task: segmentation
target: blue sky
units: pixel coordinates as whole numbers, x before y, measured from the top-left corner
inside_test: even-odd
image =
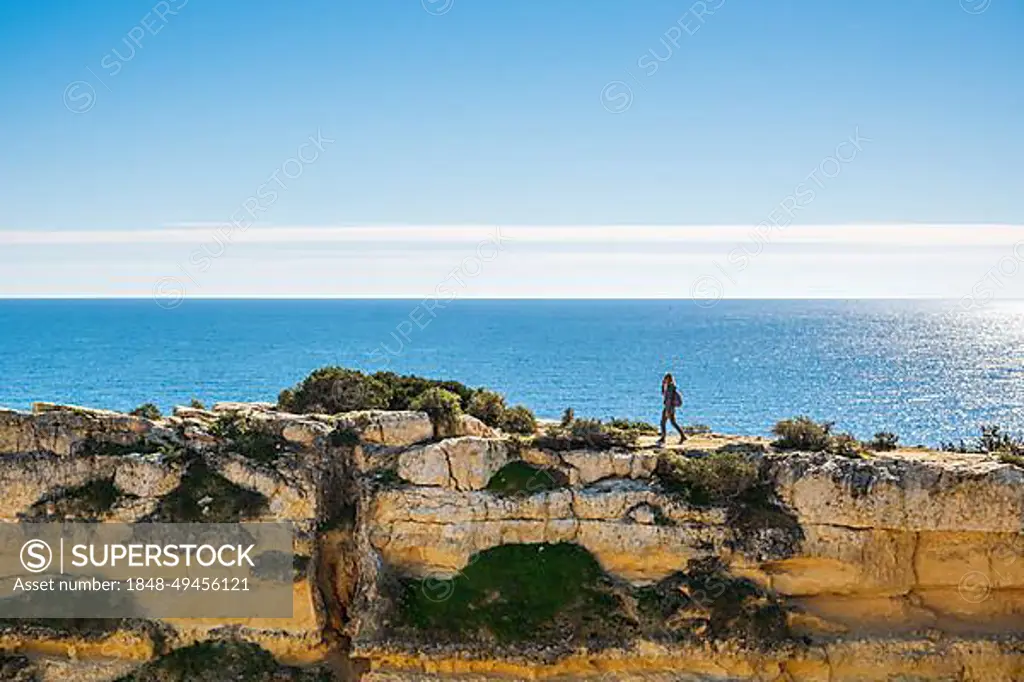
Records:
[[[1024,4],[1010,0],[903,0],[680,1],[416,0],[278,2],[221,0],[12,2],[0,3],[0,187],[0,231],[156,231],[189,225],[206,242],[210,226],[227,222],[311,138],[330,139],[298,166],[270,206],[262,206],[253,229],[353,225],[756,225],[768,215],[852,136],[871,141],[817,188],[815,200],[787,221],[798,225],[929,223],[1024,224],[1024,125]],[[55,275],[51,260],[58,257],[84,272],[114,268],[124,254],[101,247],[56,250],[6,243],[0,233],[0,294],[22,294]],[[117,293],[148,291],[150,273],[168,268],[154,259],[146,274],[118,272]],[[241,279],[222,288],[251,291],[253,260],[234,263]],[[415,293],[412,285],[386,293]]]

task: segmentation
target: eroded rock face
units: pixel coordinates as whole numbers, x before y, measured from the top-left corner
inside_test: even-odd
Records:
[[[468,436],[446,439],[441,442],[410,448],[401,453],[398,459],[398,476],[415,485],[441,487],[456,490],[479,490],[486,487],[492,476],[508,463],[511,457],[510,447],[507,441]]]
[[[1024,515],[1024,470],[983,455],[963,455],[948,453],[908,452],[896,457],[878,456],[868,460],[833,457],[824,454],[775,456],[772,460],[772,471],[780,497],[797,513],[803,523],[818,523],[860,528],[941,531],[1021,532]]]
[[[339,426],[353,429],[364,442],[381,445],[398,446],[406,446],[431,440],[434,435],[434,428],[427,413],[410,411],[390,411],[373,410],[347,413],[338,416],[336,421]]]
[[[450,576],[466,565],[472,555],[500,544],[573,542],[587,548],[609,573],[636,583],[654,582],[687,565],[691,559],[722,552],[728,534],[722,510],[696,511],[652,490],[621,488],[598,491],[566,490],[523,496],[504,497],[485,492],[460,492],[441,489],[419,488],[383,492],[375,496],[368,508],[366,522],[371,544],[381,553],[382,560],[413,575]],[[663,520],[656,523],[653,512],[647,523],[635,519],[633,511],[656,509]]]
[[[40,403],[35,403],[31,414],[7,410],[0,410],[0,455],[45,452],[63,456],[71,456],[76,448],[92,436],[101,435],[106,441],[122,445],[130,445],[152,434],[173,441],[173,432],[145,419],[108,411]]]
[[[124,494],[102,519],[131,522],[145,518],[182,485],[189,467],[199,462],[213,474],[266,500],[260,519],[294,522],[297,550],[311,565],[295,582],[293,619],[171,620],[159,624],[161,635],[130,628],[90,639],[30,630],[0,632],[0,651],[23,651],[39,679],[109,680],[156,655],[158,645],[172,649],[216,637],[256,642],[283,662],[315,666],[329,658],[365,657],[373,670],[365,680],[483,679],[854,681],[894,678],[921,680],[1024,680],[1024,511],[1024,471],[990,457],[907,450],[862,460],[803,453],[755,452],[767,489],[759,499],[722,500],[699,507],[659,478],[659,451],[649,449],[555,452],[523,446],[468,416],[460,420],[459,437],[436,441],[433,426],[425,413],[373,411],[334,415],[293,415],[266,404],[220,403],[211,410],[180,408],[168,419],[155,421],[97,410],[39,404],[33,414],[0,410],[0,521],[15,521],[59,491],[103,480]],[[636,641],[628,648],[593,647],[570,655],[537,645],[469,649],[449,640],[429,648],[387,638],[395,580],[456,577],[479,553],[505,544],[574,543],[586,549],[621,589],[644,589],[670,581],[699,562],[718,561],[730,577],[748,580],[780,603],[794,637],[771,647],[756,646],[744,635],[708,640],[708,610],[699,603],[670,616],[703,629],[705,644],[679,640]],[[256,458],[235,443],[225,443],[222,425],[238,418],[279,438],[283,450]],[[546,479],[552,490],[487,488],[495,474],[517,460],[560,474]],[[695,458],[729,443],[715,435],[703,453],[700,437],[686,442]]]

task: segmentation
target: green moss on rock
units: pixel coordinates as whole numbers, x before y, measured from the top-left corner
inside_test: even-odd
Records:
[[[494,474],[485,488],[490,491],[505,495],[527,495],[566,487],[569,483],[568,478],[560,471],[535,466],[522,461],[514,461],[507,464]]]
[[[431,638],[508,643],[534,643],[569,642],[593,646],[621,641],[636,628],[625,612],[620,591],[588,551],[574,544],[509,544],[490,549],[476,555],[461,573],[451,579],[401,580],[397,616],[401,626]]]
[[[283,665],[277,662],[269,652],[254,644],[232,641],[222,642],[204,642],[176,650],[156,660],[146,664],[126,676],[120,678],[115,682],[233,682],[241,680],[248,682],[328,682],[334,678],[327,669],[302,669]]]

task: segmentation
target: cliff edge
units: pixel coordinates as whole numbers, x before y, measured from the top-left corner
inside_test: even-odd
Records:
[[[290,521],[295,527],[294,613],[292,619],[27,621],[0,618],[0,679],[77,681],[206,679],[327,680],[747,680],[801,682],[871,680],[1024,680],[1024,562],[1020,560],[1024,514],[1024,469],[989,455],[911,449],[841,454],[777,449],[766,439],[697,432],[683,443],[661,448],[647,432],[623,441],[543,427],[534,435],[511,435],[467,415],[441,422],[431,411],[365,410],[332,414],[294,414],[269,404],[222,403],[210,409],[178,408],[172,416],[156,419],[77,407],[37,404],[31,412],[0,411],[0,522],[59,520],[113,522]]]

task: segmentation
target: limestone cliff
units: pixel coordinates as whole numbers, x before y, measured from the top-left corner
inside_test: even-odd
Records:
[[[280,666],[273,679],[462,680],[1024,680],[1024,470],[988,456],[906,449],[854,458],[808,452],[778,452],[766,440],[704,434],[668,451],[642,439],[636,447],[553,447],[543,439],[512,437],[462,416],[452,437],[440,439],[427,413],[384,410],[296,416],[267,404],[221,403],[210,410],[179,408],[173,416],[155,421],[100,410],[38,404],[31,413],[0,411],[0,520],[166,521],[290,520],[295,525],[297,562],[292,619],[180,620],[28,623],[4,619],[0,612],[0,680],[111,680],[219,641],[223,646],[250,648],[271,654]],[[241,668],[249,648],[224,649]]]

